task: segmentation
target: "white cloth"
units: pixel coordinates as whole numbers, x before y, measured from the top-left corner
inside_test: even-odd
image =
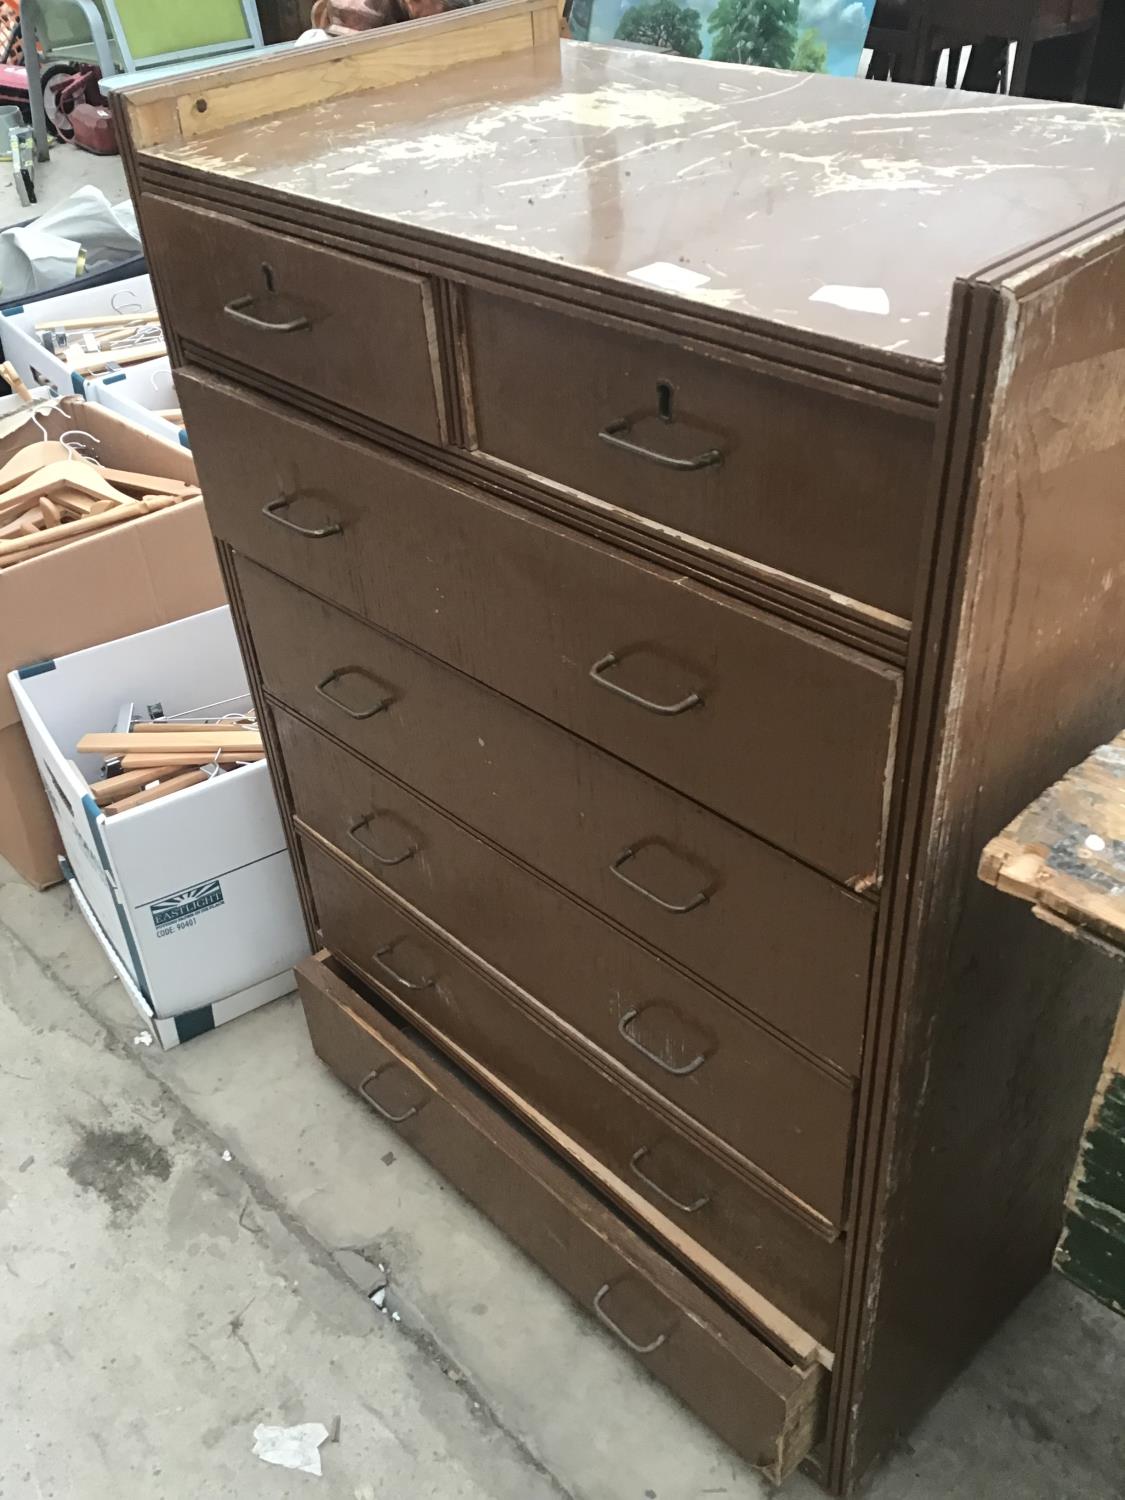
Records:
[[[94,274],[141,254],[141,244],[134,208],[128,201],[112,206],[103,192],[91,185],[78,189],[69,199],[26,226],[10,228],[0,233],[0,296],[5,302],[52,289],[62,290],[80,274]]]

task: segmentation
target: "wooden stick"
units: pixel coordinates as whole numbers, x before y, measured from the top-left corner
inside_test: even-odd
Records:
[[[95,500],[85,493],[61,486],[51,491],[54,503],[81,519],[91,515],[103,514],[121,503],[103,499]]]
[[[92,374],[104,372],[111,364],[125,366],[165,356],[167,352],[166,343],[162,339],[130,349],[117,352],[109,352],[98,355],[80,355],[67,361],[68,369],[80,374]]]
[[[137,807],[148,804],[179,791],[204,782],[210,778],[202,771],[189,771],[144,790],[106,807],[105,811],[111,815],[119,814]]]
[[[126,772],[91,784],[89,791],[99,805],[106,805],[145,788],[152,782],[178,773],[178,768],[173,766],[164,766],[157,768],[150,768]]]
[[[226,729],[214,731],[205,737],[191,732],[177,734],[163,733],[158,736],[129,733],[93,733],[85,735],[77,745],[77,752],[104,755],[113,755],[129,753],[144,754],[206,753],[210,750],[262,752],[263,746],[261,734],[257,730]]]
[[[126,754],[121,757],[121,763],[124,771],[149,768],[158,765],[173,765],[177,767],[197,767],[209,764],[224,766],[233,766],[258,762],[265,759],[265,751],[257,752],[234,751],[207,755],[192,754],[164,756],[149,754]]]
[[[51,330],[66,330],[119,327],[123,327],[157,321],[158,315],[155,309],[145,312],[105,315],[94,317],[67,319],[58,319],[35,324],[36,332]]]
[[[19,539],[36,543],[22,552],[6,557],[0,557],[0,573],[21,564],[35,560],[68,544],[67,527],[58,527],[46,532],[36,532],[31,535],[26,535]]]
[[[37,537],[0,542],[0,565],[12,561],[24,560],[28,553],[45,542],[49,545],[58,545],[110,525],[138,518],[177,503],[176,496],[157,496],[142,500],[116,506],[110,510],[57,528],[51,533],[41,534]]]
[[[189,720],[134,721],[131,733],[135,734],[166,733],[172,732],[191,733],[210,733],[222,730],[250,730],[251,726],[239,721],[246,716],[234,715],[223,721]]]
[[[118,489],[145,494],[153,493],[174,495],[187,497],[199,494],[201,489],[195,484],[160,476],[99,466],[98,471],[105,480]]]

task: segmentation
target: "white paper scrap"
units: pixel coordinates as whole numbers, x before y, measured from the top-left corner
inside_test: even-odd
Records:
[[[889,315],[891,303],[884,288],[838,285],[823,285],[809,297],[809,301],[829,303],[851,311]]]
[[[632,279],[650,284],[662,290],[677,292],[686,292],[694,290],[706,284],[712,278],[684,266],[665,262],[656,262],[628,272],[628,276]]]
[[[319,1447],[329,1436],[328,1429],[322,1423],[314,1422],[285,1427],[260,1424],[255,1428],[253,1453],[265,1462],[321,1477],[322,1471]]]

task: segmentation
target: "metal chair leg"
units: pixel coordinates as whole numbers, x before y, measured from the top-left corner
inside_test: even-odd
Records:
[[[81,11],[90,33],[95,50],[98,66],[103,76],[112,77],[118,70],[111,43],[102,13],[93,0],[68,0]]]
[[[44,33],[38,0],[23,0],[21,15],[25,66],[27,75],[29,101],[37,159],[42,162],[49,161],[49,137],[42,85],[38,43]]]

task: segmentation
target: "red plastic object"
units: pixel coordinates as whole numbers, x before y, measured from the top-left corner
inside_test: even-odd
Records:
[[[116,154],[117,148],[112,116],[99,89],[100,71],[91,67],[80,67],[72,72],[48,70],[43,79],[46,110],[51,122],[61,139],[71,141],[79,148],[98,155]]]

